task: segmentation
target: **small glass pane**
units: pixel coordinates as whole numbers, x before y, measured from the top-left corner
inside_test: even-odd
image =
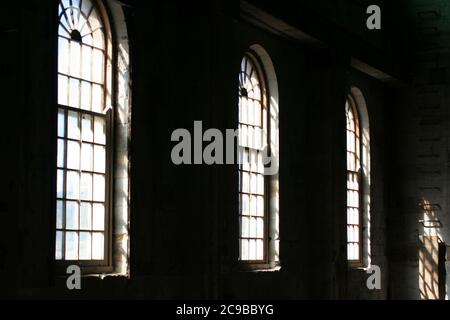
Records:
[[[252,215],[256,215],[257,213],[257,196],[252,195],[250,198],[250,214]]]
[[[244,195],[246,194],[242,195],[242,215],[249,215],[250,213],[250,200],[249,195]]]
[[[106,143],[106,124],[104,119],[99,117],[95,117],[94,130],[94,142],[96,143],[105,145]]]
[[[58,139],[58,143],[57,158],[57,165],[59,168],[63,168],[64,166],[65,147],[65,143],[63,139]]]
[[[104,108],[103,101],[103,90],[101,86],[96,84],[95,83],[92,87],[93,92],[92,93],[92,111],[99,113],[102,113]]]
[[[80,45],[79,43],[75,41],[71,41],[70,44],[70,75],[74,77],[80,77],[80,60],[81,50]]]
[[[97,30],[93,32],[92,37],[93,35],[93,42],[95,47],[103,49],[104,47],[104,37],[102,29],[97,29]]]
[[[98,174],[94,175],[94,201],[98,201],[101,202],[105,201],[105,177],[102,175],[96,175]]]
[[[84,16],[88,16],[90,11],[91,11],[92,6],[91,1],[82,1],[81,10],[84,15]]]
[[[57,170],[57,198],[63,198],[64,190],[64,171],[62,170]]]
[[[80,254],[79,259],[82,260],[91,260],[91,247],[92,249],[91,242],[91,234],[88,232],[81,232],[80,235]]]
[[[57,231],[56,234],[56,239],[55,248],[56,246],[55,259],[58,260],[62,260],[62,251],[63,253],[62,246],[63,232]]]
[[[82,200],[91,201],[92,199],[92,174],[83,173],[81,174],[80,191],[80,199]]]
[[[68,105],[68,78],[60,75],[59,77],[58,75],[58,104],[66,106]]]
[[[94,171],[97,172],[101,173],[105,173],[106,158],[106,154],[105,147],[96,145],[94,148],[94,161],[95,159],[94,166]]]
[[[250,218],[250,226],[249,237],[252,238],[256,238],[257,236],[257,222],[256,218]]]
[[[77,230],[79,225],[79,206],[77,202],[73,201],[67,201],[66,204],[66,223],[65,228],[68,229],[73,230]]]
[[[257,194],[264,195],[264,186],[265,188],[264,180],[264,176],[262,175],[258,175],[257,178],[258,179],[258,183]]]
[[[69,55],[69,42],[68,40],[61,37],[59,37],[58,42],[59,47],[58,48],[58,70],[59,72],[64,74],[68,74],[69,70],[69,59],[68,61]]]
[[[65,259],[68,260],[78,260],[78,234],[75,232],[66,232],[66,241],[65,246],[66,244],[65,253]]]
[[[58,137],[65,137],[65,113],[63,109],[59,109],[58,112]]]
[[[256,240],[249,240],[249,260],[256,260],[257,256],[256,251],[257,251],[256,244]]]
[[[92,228],[92,207],[90,203],[83,202],[81,203],[80,212],[80,229],[83,230],[91,230]]]
[[[102,231],[104,231],[105,213],[105,208],[103,204],[94,204],[93,207],[93,230]]]
[[[70,199],[78,199],[79,197],[79,172],[69,171],[65,174],[67,174],[67,184],[66,182],[67,198]]]
[[[247,193],[249,193],[250,190],[249,185],[249,173],[245,172],[243,172],[242,175],[243,175],[242,192]]]
[[[249,233],[250,224],[249,223],[249,218],[247,217],[242,217],[241,222],[241,237],[244,238],[248,238],[250,234]]]
[[[67,168],[70,169],[78,170],[80,167],[80,144],[77,142],[72,141],[68,141],[67,146],[68,150],[67,155]]]
[[[261,261],[262,260],[264,259],[264,244],[263,240],[257,240],[257,257],[256,259]]]
[[[74,79],[70,79],[69,101],[69,106],[73,107],[74,108],[79,108],[80,106],[80,83],[78,80]]]
[[[91,84],[87,82],[83,81],[82,83],[81,81],[81,108],[84,110],[91,110]]]
[[[83,45],[82,48],[82,79],[90,81],[91,79],[92,54],[92,50],[93,49],[88,46]]]
[[[93,155],[93,145],[84,143],[82,144],[81,157],[81,169],[84,171],[92,171]]]
[[[103,233],[93,233],[92,236],[92,259],[95,260],[103,260],[104,258],[104,238]]]
[[[247,149],[243,148],[242,169],[245,171],[249,171],[250,169],[249,152]]]
[[[103,84],[104,80],[103,78],[104,74],[103,73],[104,67],[104,63],[103,52],[97,49],[93,49],[93,69],[92,73],[93,81],[100,84]]]
[[[80,138],[80,132],[79,115],[77,112],[69,111],[68,114],[68,138],[70,139],[79,140]]]
[[[264,237],[264,219],[260,218],[257,218],[257,238],[263,239]]]
[[[83,142],[93,142],[93,133],[92,116],[84,114],[82,116],[82,138]]]
[[[245,260],[243,261],[249,260],[249,240],[242,239],[241,241],[240,239],[241,245],[241,260]]]
[[[59,229],[63,229],[63,214],[64,214],[63,210],[64,202],[62,201],[57,201],[57,219],[56,228]]]
[[[257,216],[261,216],[260,217],[264,216],[264,197],[262,196],[258,196],[257,199]]]

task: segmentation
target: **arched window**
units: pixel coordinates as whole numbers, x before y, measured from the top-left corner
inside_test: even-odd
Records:
[[[355,94],[350,94],[347,100],[346,105],[347,151],[347,257],[350,265],[356,267],[362,267],[370,264],[370,167],[370,140],[368,118],[363,98],[357,89],[353,89]],[[361,101],[357,103],[356,97]]]
[[[128,111],[126,98],[119,102],[114,96],[116,88],[124,95],[129,93],[120,85],[114,86],[112,81],[114,72],[113,57],[116,52],[113,47],[111,31],[105,8],[100,1],[90,0],[60,0],[59,6],[58,59],[58,101],[56,226],[55,259],[62,264],[71,264],[113,271],[112,248],[117,227],[112,224],[112,218],[116,205],[114,197],[117,190],[113,188],[114,170],[118,168],[115,160],[118,151],[114,149],[118,140],[123,141],[124,137],[117,133],[114,141],[113,129],[122,128],[122,123],[113,120],[119,108]],[[127,220],[126,196],[122,203],[123,209],[121,219]],[[125,75],[127,67],[121,51],[120,61]],[[128,159],[123,143],[120,149],[125,159]],[[118,81],[127,82],[126,76],[121,75]],[[123,194],[128,195],[128,190],[122,190]]]
[[[261,47],[255,45],[242,59],[239,77],[239,157],[240,161],[239,170],[239,261],[257,266],[274,266],[278,261],[278,170],[268,173],[265,155],[270,155],[273,162],[278,163],[278,96],[275,74],[269,79],[266,74],[264,60],[273,69],[269,57]],[[272,97],[269,91],[271,84],[274,88]]]

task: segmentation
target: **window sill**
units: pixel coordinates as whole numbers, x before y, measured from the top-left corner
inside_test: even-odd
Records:
[[[238,268],[238,272],[243,273],[277,273],[281,271],[282,267],[278,265],[274,267],[270,267],[269,265],[240,265]]]

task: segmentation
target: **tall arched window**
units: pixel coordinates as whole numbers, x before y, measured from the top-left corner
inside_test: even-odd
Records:
[[[58,65],[58,101],[57,178],[56,229],[55,256],[56,260],[66,264],[74,263],[89,266],[110,266],[111,256],[110,248],[112,233],[111,225],[112,199],[113,194],[112,185],[113,152],[112,127],[113,116],[111,98],[112,85],[111,81],[112,47],[108,24],[99,2],[88,0],[63,0],[59,2]]]
[[[241,64],[239,93],[240,97],[239,110],[239,156],[241,160],[239,176],[240,180],[239,188],[240,206],[240,261],[263,262],[266,260],[267,230],[266,213],[267,209],[266,202],[266,190],[262,150],[267,144],[268,133],[267,118],[267,95],[263,73],[256,59],[252,54],[248,53],[243,59]]]
[[[357,89],[353,89],[353,94],[349,95],[346,104],[347,152],[347,257],[350,265],[356,267],[362,267],[370,264],[370,140],[368,118],[367,112],[362,94]],[[355,99],[359,98],[359,103]]]
[[[239,258],[240,262],[258,267],[264,267],[275,266],[278,261],[278,109],[278,91],[274,71],[269,56],[260,46],[256,45],[242,58],[239,79],[239,157],[240,161],[239,170]],[[264,155],[271,155],[273,164],[276,162],[276,170],[272,172],[268,171]],[[267,68],[272,72],[269,78],[265,72]],[[273,95],[270,94],[269,89],[273,89]]]

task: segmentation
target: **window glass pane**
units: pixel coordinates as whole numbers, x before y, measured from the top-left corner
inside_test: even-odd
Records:
[[[104,35],[102,30],[101,29],[97,29],[99,30],[94,31],[92,35],[93,37],[93,43],[95,47],[100,48],[104,48]]]
[[[64,171],[62,170],[57,170],[57,198],[63,198],[64,186]]]
[[[106,124],[104,119],[99,117],[95,117],[94,130],[94,142],[96,143],[105,145],[106,143]]]
[[[103,260],[104,258],[104,238],[103,233],[93,233],[92,236],[92,259],[97,260]]]
[[[79,81],[75,79],[70,79],[69,101],[69,106],[70,106],[74,108],[79,108],[80,106],[80,81]]]
[[[65,174],[67,174],[67,181],[66,185],[67,195],[66,195],[68,199],[78,199],[79,197],[79,181],[80,177],[78,172],[70,171],[69,171]]]
[[[56,248],[55,259],[57,260],[61,260],[62,258],[62,251],[63,253],[62,247],[62,243],[63,233],[59,231],[57,231],[56,234],[56,242],[55,244]]]
[[[58,143],[57,158],[57,165],[59,168],[63,168],[64,166],[65,145],[65,143],[63,139],[58,139]]]
[[[71,41],[70,44],[70,74],[71,76],[79,78],[80,76],[80,61],[81,49],[80,44],[75,41]]]
[[[92,95],[92,111],[99,113],[102,113],[104,108],[103,101],[103,90],[102,86],[95,84],[92,87],[93,90]]]
[[[69,111],[68,114],[68,138],[70,139],[79,140],[80,138],[80,132],[79,115],[77,112]]]
[[[93,81],[97,83],[103,84],[104,81],[103,76],[104,65],[103,56],[103,52],[97,49],[93,49]]]
[[[257,213],[257,197],[253,195],[250,198],[250,214],[252,215],[256,215]]]
[[[58,75],[58,104],[66,106],[68,105],[68,78],[60,75],[59,77]]]
[[[249,215],[250,213],[250,199],[249,195],[243,194],[242,197],[242,215]]]
[[[249,260],[249,240],[243,239],[240,240],[241,244],[241,260]]]
[[[64,214],[63,210],[64,202],[62,201],[57,201],[57,219],[56,228],[58,229],[62,229],[63,227],[63,214]]]
[[[92,208],[91,204],[86,202],[82,202],[81,204],[80,211],[80,229],[83,230],[91,230],[92,228]]]
[[[257,218],[257,236],[255,237],[262,239],[264,238],[264,219],[260,218]]]
[[[93,155],[93,145],[85,143],[82,144],[81,157],[81,169],[84,171],[92,171]]]
[[[256,218],[252,218],[254,217],[250,218],[250,222],[249,235],[250,238],[256,238],[257,236],[257,222]]]
[[[94,201],[104,202],[105,200],[105,177],[102,175],[95,174],[94,177]]]
[[[250,227],[249,218],[247,217],[242,217],[241,220],[241,237],[246,238],[248,238],[250,235]]]
[[[263,240],[257,240],[257,252],[256,257],[257,255],[257,260],[263,260],[264,258],[264,244]]]
[[[93,133],[92,116],[84,114],[82,117],[82,140],[85,142],[93,142]]]
[[[73,169],[78,170],[80,167],[80,144],[77,142],[72,141],[68,141],[67,146],[68,150],[67,157],[67,168],[69,169]]]
[[[81,81],[81,108],[84,110],[91,110],[91,84],[87,82],[83,81],[82,83]]]
[[[88,201],[92,200],[92,175],[87,173],[83,173],[81,174],[80,193],[80,199]]]
[[[95,161],[94,166],[94,171],[97,172],[101,173],[105,173],[106,155],[105,147],[96,145],[94,148],[94,157]]]
[[[243,172],[242,174],[243,178],[242,187],[242,192],[249,193],[250,190],[249,185],[250,181],[249,180],[249,173],[247,172]]]
[[[88,46],[83,45],[82,48],[82,79],[90,81],[91,79],[91,72],[92,60],[92,49]]]
[[[252,240],[254,239],[250,240],[249,241],[249,260],[257,260],[257,256],[256,252],[257,248],[256,247],[256,240]]]
[[[258,196],[257,199],[257,216],[261,216],[260,217],[264,216],[264,197],[262,196]]]
[[[72,201],[67,201],[66,204],[66,223],[65,228],[68,229],[73,230],[77,230],[79,225],[79,207],[78,202]]]
[[[79,259],[82,260],[90,260],[91,258],[91,250],[92,246],[91,243],[91,234],[88,232],[81,232],[80,235],[80,254]]]
[[[69,70],[69,59],[68,61],[69,53],[69,42],[68,40],[61,37],[59,37],[58,42],[59,45],[58,50],[58,68],[59,72],[64,74],[68,74]]]
[[[58,137],[65,137],[65,113],[63,109],[59,109],[58,112]]]
[[[78,234],[75,232],[66,232],[66,237],[65,241],[66,241],[65,245],[66,245],[65,255],[65,259],[68,260],[78,260]]]
[[[83,12],[84,16],[89,16],[90,10],[91,12],[92,6],[91,1],[82,1],[81,10]]]
[[[93,230],[102,231],[104,231],[105,213],[105,208],[103,204],[94,204],[93,207]]]

